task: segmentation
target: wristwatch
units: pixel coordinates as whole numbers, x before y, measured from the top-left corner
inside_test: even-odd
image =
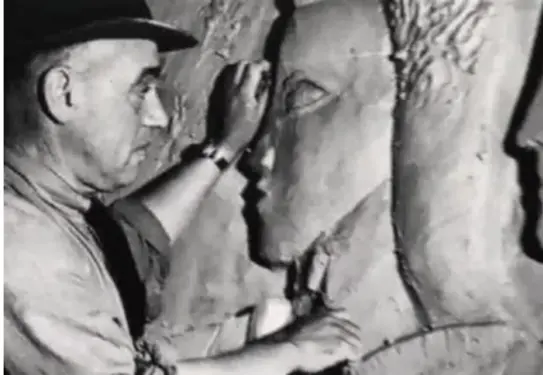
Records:
[[[211,159],[217,166],[221,171],[225,170],[229,165],[233,159],[234,154],[227,146],[223,145],[217,145],[210,143],[202,147],[201,154],[203,157]]]

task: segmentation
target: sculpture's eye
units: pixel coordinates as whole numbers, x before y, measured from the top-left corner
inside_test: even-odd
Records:
[[[287,115],[296,112],[309,110],[319,103],[323,99],[329,96],[329,92],[317,84],[313,81],[306,78],[296,79],[297,77],[292,76],[284,82],[284,101],[283,106]]]

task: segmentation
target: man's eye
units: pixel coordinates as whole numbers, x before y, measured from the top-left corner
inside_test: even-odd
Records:
[[[148,93],[154,90],[156,90],[158,85],[162,82],[160,78],[161,77],[147,76],[139,82],[135,87],[135,91],[138,96],[143,97]]]
[[[139,87],[138,92],[139,95],[144,96],[149,92],[156,88],[156,86],[155,84],[147,83],[142,85]]]
[[[329,94],[325,89],[318,85],[313,81],[304,78],[293,82],[286,83],[286,87],[284,99],[284,107],[287,114],[296,111],[309,107],[318,102]]]

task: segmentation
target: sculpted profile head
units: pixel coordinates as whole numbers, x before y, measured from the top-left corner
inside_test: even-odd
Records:
[[[539,176],[539,205],[543,208],[543,188],[541,184],[543,183],[543,81],[541,81],[539,87],[535,93],[525,119],[517,135],[517,142],[520,147],[534,151],[537,160],[537,173]],[[539,215],[537,227],[537,234],[540,243],[540,247],[543,246],[543,219],[541,216],[542,209],[538,209]]]
[[[390,53],[388,30],[379,0],[312,1],[297,8],[288,24],[277,62],[276,87],[268,120],[267,130],[255,149],[253,165],[258,164],[262,177],[258,186],[266,195],[257,205],[263,223],[259,257],[272,264],[285,264],[299,256],[321,232],[327,230],[382,182],[390,177],[390,153],[392,126],[391,116],[395,92],[393,65],[387,60]]]

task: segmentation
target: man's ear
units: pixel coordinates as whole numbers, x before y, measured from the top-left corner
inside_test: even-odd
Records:
[[[74,94],[76,82],[73,71],[68,67],[62,65],[53,67],[43,73],[38,80],[38,98],[43,111],[49,117],[56,123],[61,124],[65,123],[70,120],[76,115],[77,105],[74,101]]]

